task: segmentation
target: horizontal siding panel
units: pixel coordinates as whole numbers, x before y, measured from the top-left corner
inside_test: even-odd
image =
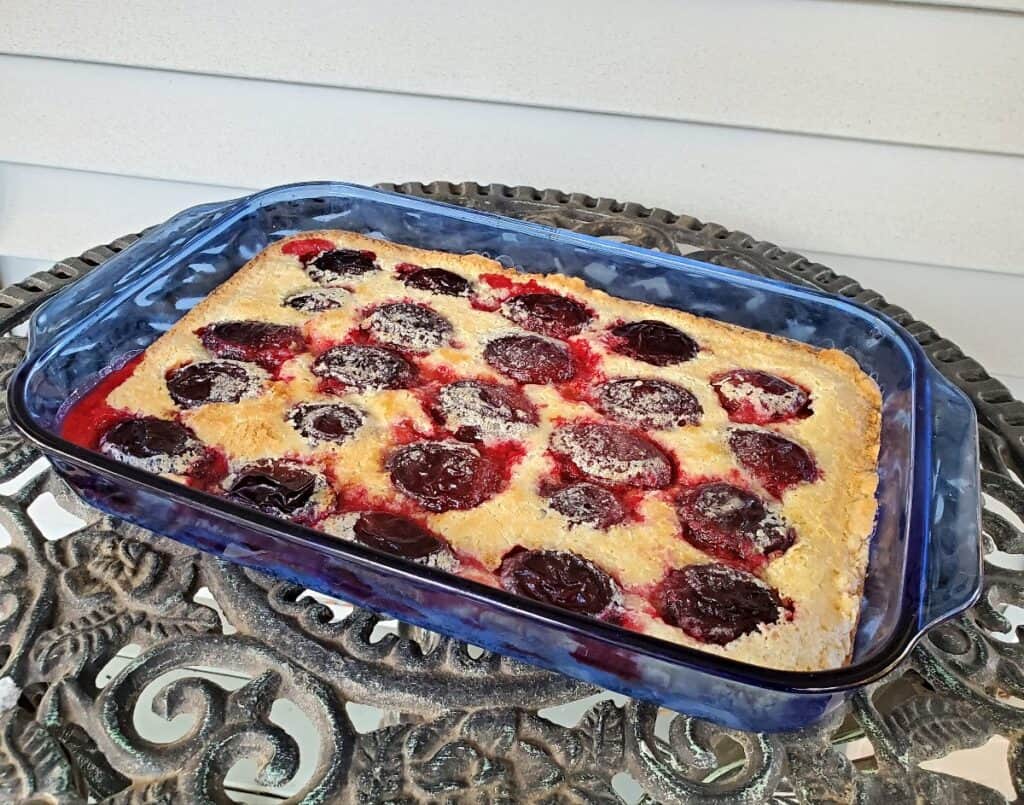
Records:
[[[403,2],[300,0],[283,6],[275,0],[252,0],[246,3],[78,0],[5,0],[0,28],[0,51],[164,69],[572,109],[1024,155],[1024,15],[919,4],[810,0],[637,0],[590,0],[583,9],[576,0],[513,3]]]
[[[940,266],[903,263],[853,256],[809,252],[807,256],[855,279],[863,285],[879,292],[890,302],[905,308],[917,318],[928,323],[944,336],[960,346],[966,354],[980,361],[990,372],[1007,380],[1016,380],[1018,390],[1024,381],[1024,358],[1021,351],[1024,329],[1020,308],[1024,300],[1024,275],[1014,276],[987,272],[967,271]]]
[[[162,222],[178,211],[198,204],[237,197],[250,191],[239,187],[229,188],[177,182],[147,180],[123,176],[20,165],[0,162],[0,253],[14,259],[54,261],[79,254],[87,249]],[[1,281],[10,282],[5,273]]]
[[[915,5],[941,5],[966,10],[976,10],[999,11],[1024,14],[1024,0],[889,0],[887,1]]]
[[[185,206],[238,196],[242,189],[187,184],[0,163],[0,186],[5,188],[4,210],[0,220],[0,284],[12,283],[60,258],[77,254],[91,247],[164,220]],[[1023,332],[1018,307],[1024,296],[1024,276],[870,259],[863,257],[805,251],[797,245],[789,244],[809,257],[853,277],[928,322],[1016,389],[1024,400],[1024,368],[1019,349]],[[756,235],[772,238],[773,232],[755,230]]]
[[[261,187],[302,179],[333,178],[359,182],[446,178],[551,186],[636,200],[678,211],[700,211],[704,217],[812,250],[1010,272],[1022,272],[1024,159],[577,112],[305,86],[36,59],[0,56],[0,108],[19,110],[0,127],[0,160],[232,188]],[[55,221],[55,229],[74,223]]]

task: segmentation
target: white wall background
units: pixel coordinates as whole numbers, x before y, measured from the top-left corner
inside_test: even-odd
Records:
[[[1015,346],[1024,333],[1017,310],[1024,301],[1024,1],[930,3],[839,0],[588,0],[525,0],[521,3],[300,0],[202,3],[0,0],[0,280],[8,282],[30,269],[159,220],[187,205],[282,182],[322,177],[354,181],[468,179],[560,187],[692,213],[808,253],[854,276],[938,327],[1024,395],[1024,362]]]

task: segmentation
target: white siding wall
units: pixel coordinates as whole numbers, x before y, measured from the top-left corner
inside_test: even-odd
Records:
[[[1024,363],[1014,347],[1024,333],[1015,309],[1024,299],[1024,2],[907,3],[818,0],[665,0],[495,3],[297,0],[286,7],[270,0],[218,4],[137,0],[131,3],[0,0],[0,277],[7,282],[19,272],[165,218],[183,206],[285,181],[333,177],[359,182],[445,178],[555,186],[685,211],[817,255],[927,319],[1024,392]]]

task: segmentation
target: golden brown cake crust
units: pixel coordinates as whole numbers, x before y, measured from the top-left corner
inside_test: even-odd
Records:
[[[599,417],[588,403],[566,397],[553,385],[525,384],[521,390],[538,410],[540,422],[521,437],[526,454],[514,467],[507,488],[471,509],[422,513],[422,518],[464,558],[463,574],[493,584],[502,557],[514,547],[574,551],[608,571],[621,586],[630,629],[757,665],[793,670],[820,670],[844,665],[851,655],[875,514],[881,403],[879,389],[850,356],[658,306],[615,298],[570,276],[523,274],[484,257],[422,250],[343,231],[304,232],[271,245],[209,295],[148,349],[134,373],[108,396],[109,405],[138,414],[181,420],[206,444],[221,448],[235,467],[253,460],[286,456],[323,466],[338,489],[358,488],[365,499],[387,507],[398,496],[385,465],[400,422],[405,432],[430,434],[435,425],[415,390],[401,389],[333,395],[322,389],[310,368],[315,355],[360,327],[367,308],[388,301],[409,301],[430,307],[453,324],[453,342],[414,358],[425,372],[453,371],[459,376],[509,382],[482,358],[485,344],[502,334],[528,333],[499,313],[480,309],[464,297],[439,295],[405,286],[394,269],[401,264],[446,268],[473,282],[480,300],[499,292],[480,277],[492,274],[520,284],[529,280],[588,305],[596,317],[577,339],[585,341],[606,376],[668,380],[692,391],[704,411],[699,424],[648,431],[649,438],[673,457],[682,479],[741,478],[745,486],[767,500],[772,495],[736,460],[726,440],[732,427],[772,431],[809,448],[821,473],[818,481],[790,486],[776,506],[798,535],[795,544],[763,567],[761,578],[792,604],[793,615],[720,645],[699,642],[655,615],[649,593],[669,569],[717,560],[683,540],[670,489],[647,492],[637,505],[639,519],[602,529],[572,524],[550,508],[537,487],[551,473],[550,436],[560,422]],[[169,395],[164,377],[178,366],[211,358],[195,332],[206,324],[232,320],[257,320],[300,327],[311,350],[289,360],[261,394],[235,403],[212,403],[183,411]],[[810,392],[814,414],[761,426],[735,425],[710,386],[710,378],[735,368],[751,368],[785,377]],[[329,240],[339,249],[372,250],[381,269],[341,282],[352,294],[341,308],[319,312],[300,311],[281,304],[285,296],[315,286],[297,257],[282,251],[290,242],[314,238]],[[602,334],[619,322],[652,319],[672,325],[694,338],[702,349],[691,361],[657,367],[612,351]],[[345,443],[309,444],[285,419],[291,406],[308,401],[348,402],[366,412],[366,423]]]

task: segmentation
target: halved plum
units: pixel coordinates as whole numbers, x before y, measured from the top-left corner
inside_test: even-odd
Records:
[[[308,276],[317,283],[327,285],[336,284],[342,281],[356,279],[368,273],[380,270],[376,262],[376,256],[375,252],[349,249],[333,249],[322,253],[305,266]]]
[[[205,454],[203,445],[189,428],[175,421],[146,416],[121,421],[110,428],[100,437],[99,448],[101,452],[129,465],[151,472],[184,475]]]
[[[411,384],[416,375],[416,368],[400,354],[388,348],[368,345],[348,344],[330,348],[316,358],[312,365],[312,373],[318,377],[335,382],[358,391],[404,388]]]
[[[683,538],[703,551],[722,558],[759,564],[767,557],[784,552],[797,540],[795,532],[779,513],[754,494],[726,482],[711,482],[683,491],[675,501]]]
[[[429,267],[427,268],[417,268],[404,274],[402,278],[404,284],[408,287],[431,292],[435,294],[451,296],[468,296],[472,288],[470,282],[463,277],[448,270],[437,267]]]
[[[715,390],[720,402],[733,422],[760,425],[779,422],[794,418],[803,418],[810,415],[810,399],[806,390],[783,378],[757,370],[736,369],[711,377],[711,385]]]
[[[484,359],[492,368],[521,383],[543,384],[571,380],[575,374],[575,365],[568,349],[561,344],[539,336],[509,335],[490,340],[484,350]]]
[[[625,423],[647,428],[663,429],[698,424],[703,413],[702,407],[693,393],[681,386],[664,380],[643,378],[625,378],[608,382],[600,386],[596,392],[597,407],[608,416]]]
[[[249,464],[227,479],[226,494],[231,499],[275,516],[292,517],[309,513],[316,506],[315,495],[326,488],[326,482],[319,474],[298,463],[282,459],[263,459]]]
[[[525,293],[513,297],[502,303],[501,310],[503,315],[524,328],[555,338],[564,339],[577,335],[589,324],[593,316],[585,306],[575,300],[553,293]]]
[[[656,366],[668,366],[691,360],[696,356],[700,348],[695,340],[675,327],[657,320],[643,320],[619,324],[611,330],[611,347],[616,352]]]
[[[359,515],[353,526],[353,533],[357,541],[387,553],[418,561],[425,560],[434,555],[448,550],[447,543],[422,525],[404,516],[383,512],[366,512]]]
[[[574,525],[585,525],[604,530],[623,521],[627,515],[625,509],[613,493],[597,485],[585,482],[580,482],[559,489],[549,496],[548,502],[552,509],[561,514]]]
[[[350,292],[344,288],[338,287],[324,287],[307,289],[293,293],[284,298],[283,304],[296,310],[307,312],[321,312],[342,307],[351,296]]]
[[[264,388],[269,378],[265,371],[252,364],[223,360],[215,360],[187,364],[171,371],[166,378],[167,389],[173,401],[181,407],[189,409],[210,403],[236,403],[242,399],[258,395]]]
[[[662,619],[667,623],[680,628],[691,637],[702,642],[725,646],[741,636],[758,630],[760,626],[774,624],[779,620],[781,610],[785,606],[777,591],[750,573],[720,564],[714,563],[689,566],[671,570],[659,585],[655,594],[655,605]]]
[[[447,318],[426,306],[401,302],[383,304],[374,310],[363,322],[362,327],[370,332],[376,341],[419,353],[428,352],[439,348],[451,342],[454,332],[454,328]]]
[[[776,498],[780,498],[785,490],[797,484],[813,482],[820,477],[820,472],[813,458],[802,446],[774,432],[755,430],[737,430],[730,431],[729,444],[734,454],[742,466],[752,473],[765,489]]]
[[[551,550],[529,550],[518,548],[505,555],[498,571],[502,586],[507,591],[538,601],[575,612],[596,617],[606,613],[620,598],[617,585],[608,574],[594,563],[572,552]]]
[[[486,381],[474,380],[461,380],[440,388],[437,399],[438,411],[446,427],[462,439],[474,441],[483,438],[512,438],[523,435],[538,423],[538,414],[532,403],[517,389]]]
[[[450,441],[423,441],[405,445],[394,452],[386,462],[392,482],[396,488],[428,510],[438,512],[473,508],[491,497],[501,487],[501,472],[485,455],[467,443]]]
[[[364,414],[353,406],[342,403],[301,403],[291,408],[287,415],[288,422],[306,439],[314,445],[323,442],[341,443],[351,438],[362,425],[364,420]]]
[[[334,243],[324,238],[311,237],[313,238],[300,238],[289,241],[282,246],[282,252],[287,255],[296,256],[304,266],[317,256],[334,248]]]
[[[446,570],[453,570],[458,563],[455,553],[444,539],[432,531],[422,522],[406,516],[385,511],[365,511],[335,514],[319,522],[317,528],[342,539],[360,543],[390,555]]]
[[[619,426],[597,422],[582,422],[559,427],[552,435],[550,445],[553,452],[568,460],[586,476],[599,482],[643,488],[664,488],[672,482],[673,466],[668,456],[654,443]]]
[[[219,358],[253,363],[272,371],[283,363],[306,349],[302,334],[298,327],[262,321],[239,320],[217,322],[199,328],[196,332],[204,347]]]

